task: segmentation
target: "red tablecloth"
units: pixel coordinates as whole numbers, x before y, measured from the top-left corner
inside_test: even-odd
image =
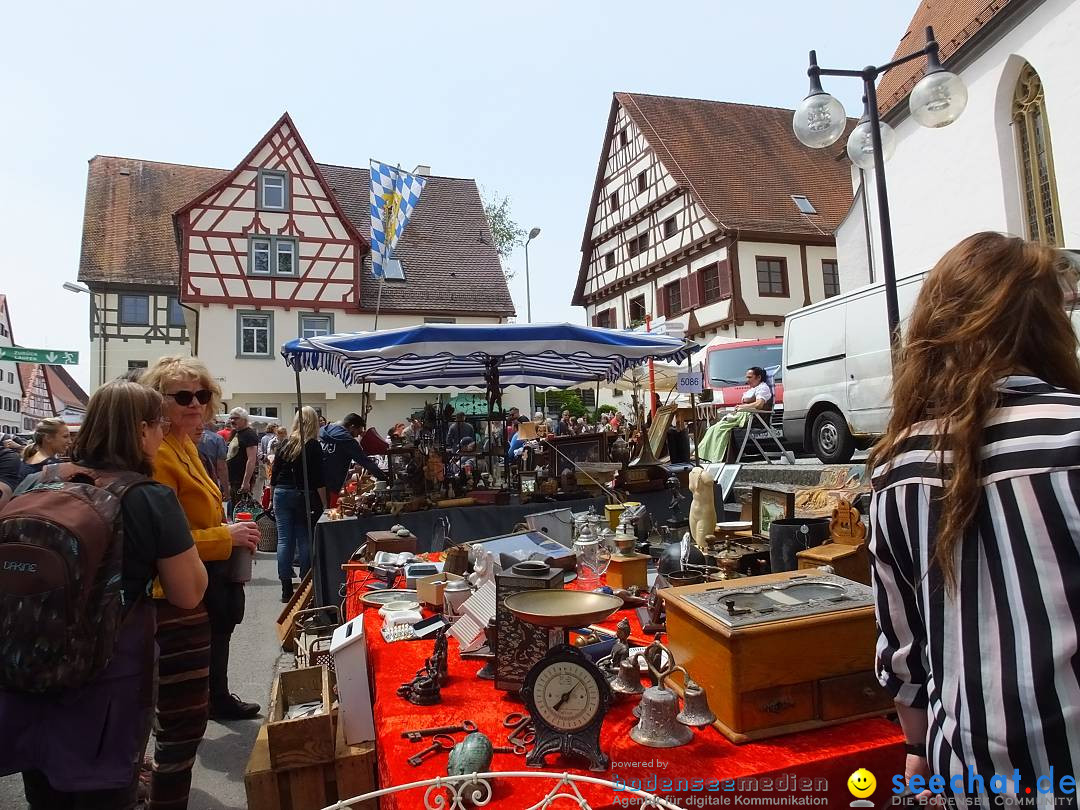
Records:
[[[893,774],[903,772],[903,738],[897,726],[884,719],[873,719],[736,746],[711,727],[694,731],[694,741],[674,750],[642,747],[631,740],[628,733],[637,721],[631,713],[637,698],[617,701],[608,713],[600,740],[613,765],[607,774],[591,774],[580,760],[564,760],[549,754],[547,771],[569,771],[625,781],[642,780],[642,788],[673,798],[693,796],[700,804],[687,801],[685,806],[721,806],[725,797],[731,806],[736,795],[828,797],[817,806],[843,807],[853,800],[845,785],[851,772],[863,767],[876,774],[879,785],[885,786]],[[416,706],[396,695],[397,686],[411,679],[432,651],[432,641],[385,643],[380,632],[382,618],[371,608],[364,613],[375,694],[374,704],[380,786],[387,787],[446,774],[447,754],[431,755],[420,767],[409,766],[407,758],[424,746],[401,739],[403,730],[454,724],[471,718],[496,746],[505,745],[508,731],[501,723],[509,712],[525,710],[523,703],[475,676],[483,661],[461,659],[453,636],[449,641],[449,683],[441,690],[442,703],[429,707]],[[544,780],[495,780],[492,808],[524,808],[540,800],[555,783]],[[625,806],[629,796],[593,786],[578,787],[594,808]],[[381,798],[381,810],[422,807],[422,790]],[[495,754],[491,771],[528,770],[521,755]],[[346,614],[349,619],[359,611],[358,585],[366,574],[350,572]],[[779,790],[780,780],[814,780],[815,789],[806,792]],[[678,779],[724,782],[719,788],[679,789]],[[633,611],[624,611],[608,623],[629,615],[635,637],[643,635]],[[672,780],[669,790],[660,782],[646,784],[653,777]],[[762,790],[764,780],[772,778],[776,792]],[[759,780],[757,788],[737,781],[751,778]],[[885,791],[879,790],[876,803],[883,806]]]

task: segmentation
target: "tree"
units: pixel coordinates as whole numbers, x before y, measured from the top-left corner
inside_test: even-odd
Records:
[[[514,273],[507,263],[516,246],[523,244],[525,232],[512,218],[509,197],[505,196],[501,197],[496,193],[493,197],[484,200],[483,205],[492,235],[494,246],[500,258],[507,279],[511,279]]]

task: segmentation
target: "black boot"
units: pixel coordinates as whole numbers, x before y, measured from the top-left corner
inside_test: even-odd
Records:
[[[281,582],[282,591],[281,600],[282,603],[288,603],[292,597],[294,590],[293,582],[291,579],[287,580],[282,579]]]
[[[231,633],[211,635],[211,657],[209,677],[210,685],[209,717],[215,720],[237,720],[250,719],[257,716],[261,710],[260,704],[242,701],[238,696],[229,692],[228,685],[228,664]]]

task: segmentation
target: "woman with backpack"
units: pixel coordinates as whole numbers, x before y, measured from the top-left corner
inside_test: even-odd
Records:
[[[175,493],[148,478],[165,428],[160,395],[132,382],[111,382],[98,389],[90,399],[83,426],[73,448],[73,464],[52,465],[24,480],[0,517],[0,649],[0,775],[21,771],[30,810],[63,808],[125,810],[135,805],[138,769],[149,733],[153,707],[154,611],[148,597],[152,581],[159,577],[166,600],[184,610],[200,603],[207,580]]]
[[[220,407],[220,390],[204,364],[191,357],[163,357],[148,369],[140,381],[162,395],[170,425],[154,461],[154,477],[175,492],[186,515],[200,558],[204,561],[209,579],[203,604],[183,611],[163,600],[156,600],[159,648],[161,652],[157,712],[158,723],[150,791],[151,810],[181,810],[187,807],[192,768],[208,719],[239,719],[257,716],[261,707],[254,703],[244,703],[228,689],[229,648],[233,629],[243,618],[245,597],[242,584],[230,582],[227,563],[235,546],[254,550],[260,535],[254,522],[227,523],[219,487],[209,476],[191,437],[199,426],[211,420]]]

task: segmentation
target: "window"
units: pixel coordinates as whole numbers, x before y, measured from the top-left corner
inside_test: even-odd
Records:
[[[628,138],[627,129],[622,129],[619,134],[619,142],[620,148],[625,148],[628,144]]]
[[[824,286],[824,294],[826,298],[839,295],[840,291],[840,282],[838,270],[838,262],[835,260],[822,260],[822,270]]]
[[[609,202],[612,213],[617,212],[619,205],[619,201],[618,192],[614,190],[609,196]]]
[[[1017,147],[1020,181],[1027,234],[1030,239],[1053,245],[1062,245],[1061,222],[1049,128],[1046,113],[1045,95],[1040,77],[1031,65],[1025,64],[1020,73],[1013,99],[1012,122]]]
[[[127,362],[128,372],[132,371],[136,369],[148,369],[148,360],[128,360]]]
[[[683,305],[680,286],[679,282],[673,282],[662,288],[665,304],[665,315],[672,316],[683,312]]]
[[[247,357],[272,357],[271,350],[273,324],[273,317],[271,313],[249,312],[239,312],[237,316],[238,322],[237,356],[242,358]]]
[[[14,384],[14,373],[12,372],[8,372],[7,376],[7,380],[8,384]]]
[[[770,297],[788,297],[787,259],[782,257],[756,257],[756,265],[759,295]]]
[[[0,336],[6,337],[8,336],[8,332],[7,328],[5,324],[0,323]]]
[[[677,231],[677,226],[676,217],[672,216],[665,220],[662,225],[663,236],[664,240],[675,236]]]
[[[629,300],[629,319],[632,324],[638,324],[644,322],[647,314],[644,295],[639,295]]]
[[[249,275],[272,275],[293,276],[297,275],[297,261],[298,249],[296,240],[282,237],[259,237],[250,239],[249,246]]]
[[[275,419],[279,418],[279,406],[273,405],[252,405],[248,404],[246,409],[251,417],[258,417]]]
[[[11,406],[12,401],[10,397],[3,397],[3,410],[12,410],[12,404]]]
[[[607,328],[611,329],[616,328],[615,317],[615,308],[608,308],[595,314],[593,318],[594,327]]]
[[[605,255],[604,259],[605,263],[605,268],[610,270],[615,268],[616,262],[615,251],[613,250]]]
[[[715,263],[701,270],[703,303],[707,304],[715,302],[730,295],[730,283],[724,284],[729,280],[722,276],[720,263]]]
[[[185,326],[184,314],[177,297],[168,297],[168,326],[182,327]]]
[[[325,336],[333,333],[333,320],[332,316],[326,315],[318,315],[300,314],[299,336],[305,339]]]
[[[631,238],[628,243],[628,252],[630,257],[634,257],[646,251],[649,246],[649,232],[645,231],[634,238]]]
[[[455,317],[426,317],[424,320],[425,323],[438,324],[456,324],[457,322]]]
[[[276,267],[278,275],[295,275],[295,263],[296,243],[290,240],[275,239]]]
[[[596,391],[594,387],[581,389],[581,402],[584,407],[589,408],[596,408]]]
[[[647,175],[647,171],[642,171],[637,176],[637,190],[639,194],[645,192],[648,186]]]
[[[815,208],[810,202],[806,196],[802,195],[791,195],[791,198],[800,212],[806,215],[815,215],[818,213]]]
[[[286,210],[288,206],[287,173],[275,171],[260,170],[258,180],[259,195],[258,208],[272,210]]]
[[[145,295],[119,295],[120,325],[149,325],[149,296]]]

